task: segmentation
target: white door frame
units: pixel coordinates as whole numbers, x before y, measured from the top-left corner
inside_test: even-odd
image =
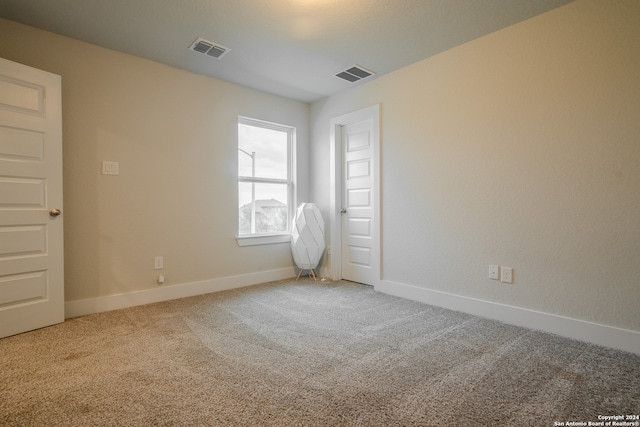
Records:
[[[380,104],[372,106],[336,117],[331,119],[330,124],[330,206],[331,210],[330,221],[331,227],[330,246],[331,250],[330,261],[331,276],[337,280],[342,279],[342,216],[340,212],[342,205],[342,167],[343,163],[342,146],[342,127],[349,124],[369,119],[373,120],[373,145],[372,149],[373,187],[373,226],[374,244],[372,248],[372,256],[377,262],[378,268],[374,270],[374,287],[378,287],[381,277],[382,262],[381,253],[380,179]]]

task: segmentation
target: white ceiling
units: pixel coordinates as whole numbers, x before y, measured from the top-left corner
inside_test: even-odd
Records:
[[[574,0],[54,0],[0,0],[0,17],[8,19],[176,67],[306,102],[311,102],[355,85],[337,78],[335,74],[356,64],[382,75],[456,46],[566,4]],[[214,59],[188,49],[198,36],[231,49],[222,59]]]

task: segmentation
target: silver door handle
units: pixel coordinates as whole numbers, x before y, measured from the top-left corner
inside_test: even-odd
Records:
[[[54,217],[54,218],[60,215],[61,213],[62,212],[58,209],[54,208],[49,211],[49,216]]]
[[[341,215],[342,214],[343,214],[347,212],[347,209],[343,208],[340,210]]]

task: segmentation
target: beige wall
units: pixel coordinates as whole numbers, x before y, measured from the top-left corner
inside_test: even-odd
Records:
[[[579,0],[564,7],[474,41],[312,105],[310,121],[308,106],[48,33],[0,19],[0,56],[63,76],[66,301],[156,288],[153,256],[164,255],[167,284],[186,283],[293,266],[288,244],[239,248],[236,243],[235,123],[238,114],[297,126],[300,171],[311,170],[310,180],[301,172],[298,201],[314,200],[329,214],[329,119],[379,102],[382,107],[382,178],[383,276],[384,280],[640,331],[640,118],[640,1]],[[489,263],[514,267],[515,284],[507,285],[486,278]],[[101,160],[120,161],[119,177],[101,176]],[[308,125],[313,143],[308,152]]]
[[[237,223],[236,166],[237,162],[236,123],[238,114],[293,126],[298,130],[298,167],[306,172],[308,161],[308,105],[270,95],[52,34],[0,19],[0,57],[15,61],[61,75],[63,94],[64,195],[65,211],[65,300],[70,301],[154,288],[158,272],[153,269],[154,255],[164,255],[166,286],[291,267],[292,259],[288,244],[246,247],[238,247],[235,238]],[[100,170],[102,160],[119,161],[120,176],[102,176]],[[308,201],[308,178],[303,173],[298,186],[299,201]]]
[[[571,4],[448,51],[312,105],[311,118],[312,196],[329,215],[329,119],[374,104],[381,103],[382,219],[383,280],[634,330],[640,331],[640,51],[640,1],[579,0]],[[515,283],[510,285],[487,279],[489,263],[513,267]]]

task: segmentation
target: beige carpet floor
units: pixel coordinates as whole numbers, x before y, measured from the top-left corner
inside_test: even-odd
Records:
[[[345,282],[315,282],[305,280],[273,283],[71,319],[62,324],[0,340],[0,426],[550,426],[568,422],[597,422],[599,416],[640,414],[640,356],[617,351],[381,294],[366,286]]]

